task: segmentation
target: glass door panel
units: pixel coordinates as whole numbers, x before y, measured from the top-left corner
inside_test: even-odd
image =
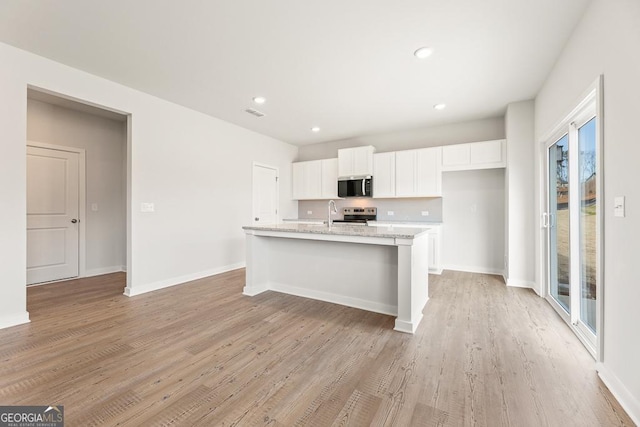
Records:
[[[596,182],[597,161],[596,144],[596,119],[593,118],[579,128],[578,133],[579,156],[578,163],[579,175],[580,207],[579,226],[580,234],[579,238],[580,242],[580,315],[579,320],[588,327],[589,331],[595,334],[596,330],[596,294],[598,274],[597,269],[597,250],[598,238],[597,234],[598,226],[597,210],[596,209],[598,198]]]
[[[549,196],[548,226],[549,230],[549,290],[552,297],[567,313],[571,313],[570,265],[570,249],[569,180],[569,138],[567,134],[548,148]]]

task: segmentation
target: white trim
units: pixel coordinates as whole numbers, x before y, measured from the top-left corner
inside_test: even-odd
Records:
[[[79,182],[79,200],[78,213],[79,225],[78,229],[79,233],[78,240],[78,277],[85,277],[86,263],[86,173],[86,150],[81,148],[72,147],[34,141],[27,140],[26,146],[31,147],[58,151],[69,152],[78,154]],[[70,280],[68,278],[64,280]]]
[[[23,324],[30,323],[29,314],[26,310],[22,313],[10,315],[5,315],[0,318],[0,329],[2,329]]]
[[[82,277],[91,277],[108,274],[119,272],[126,272],[126,267],[122,265],[118,265],[116,266],[104,267],[100,268],[90,269],[85,271],[85,275]]]
[[[532,289],[536,292],[536,286],[535,282],[531,281],[517,279],[513,279],[507,278],[505,280],[506,285],[510,287],[524,288],[528,288]]]
[[[627,413],[636,425],[640,425],[640,401],[625,387],[623,382],[602,362],[598,362],[596,365],[596,371],[603,382],[611,392],[618,402]]]
[[[398,316],[398,310],[397,306],[370,301],[321,291],[308,289],[280,283],[270,282],[264,285],[269,290],[322,301],[346,306],[387,315],[394,316]]]
[[[448,270],[464,272],[477,273],[482,274],[499,275],[504,277],[505,273],[503,269],[497,269],[489,268],[482,266],[470,266],[454,265],[450,264],[443,266],[443,270]]]
[[[132,288],[128,282],[125,288],[124,295],[131,297],[177,285],[181,285],[192,281],[245,267],[245,263],[241,262],[207,270],[159,281],[146,284],[137,285]]]
[[[397,319],[395,321],[394,330],[400,332],[411,334],[414,334],[421,321],[423,317],[423,313],[420,313],[419,317],[416,322],[413,323],[404,321]]]

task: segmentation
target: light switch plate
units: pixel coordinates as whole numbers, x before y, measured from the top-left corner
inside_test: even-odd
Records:
[[[308,215],[312,215],[312,211],[310,210],[308,210],[307,213]]]
[[[390,216],[394,216],[394,211],[387,211],[387,215]]]
[[[625,217],[625,197],[623,196],[618,196],[614,198],[614,216],[617,217]]]
[[[429,211],[421,211],[421,215],[424,216],[429,216],[430,212],[429,214]]]
[[[155,203],[150,203],[146,202],[148,203],[141,203],[141,212],[154,212],[155,209],[154,204]]]
[[[91,206],[91,211],[96,212],[98,211],[98,204],[96,203],[92,203]]]

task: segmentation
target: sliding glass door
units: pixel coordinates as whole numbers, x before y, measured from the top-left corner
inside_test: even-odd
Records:
[[[600,170],[595,101],[592,106],[588,105],[577,113],[567,125],[559,130],[546,147],[547,208],[543,215],[543,224],[547,231],[547,267],[548,299],[561,316],[567,321],[589,350],[595,355],[597,344],[597,315],[599,278],[600,236],[599,204],[600,200],[598,180]]]
[[[570,264],[571,255],[570,244],[569,185],[569,143],[568,135],[565,135],[548,148],[549,168],[548,212],[545,218],[548,229],[549,249],[549,293],[556,303],[560,305],[567,314],[571,313]]]

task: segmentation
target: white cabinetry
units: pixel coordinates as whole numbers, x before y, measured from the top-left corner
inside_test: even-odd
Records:
[[[428,259],[429,272],[435,274],[441,274],[443,270],[441,260],[442,249],[441,226],[435,226],[429,230],[429,252]]]
[[[378,153],[373,155],[373,198],[392,198],[396,197],[396,152],[389,152],[387,153]]]
[[[501,168],[506,167],[506,140],[494,140],[474,143],[450,145],[442,147],[442,171],[452,171],[482,169]]]
[[[338,149],[338,177],[365,176],[373,175],[373,156],[375,149],[373,146],[364,146],[362,147],[358,147],[342,149]]]
[[[321,195],[323,199],[331,199],[338,198],[337,190],[338,182],[338,158],[332,159],[325,159],[321,161],[321,178],[322,182],[321,187]]]
[[[442,192],[441,189],[441,161],[442,152],[441,147],[432,147],[423,149],[400,151],[395,153],[395,171],[396,197],[440,197]]]
[[[443,270],[441,258],[442,252],[442,246],[441,225],[439,224],[420,223],[384,222],[370,222],[368,226],[380,227],[403,228],[428,228],[428,243],[429,247],[428,252],[428,264],[429,272],[433,274],[441,274]]]
[[[337,198],[337,159],[324,159],[311,161],[297,162],[292,164],[292,195],[294,200],[326,199]]]

